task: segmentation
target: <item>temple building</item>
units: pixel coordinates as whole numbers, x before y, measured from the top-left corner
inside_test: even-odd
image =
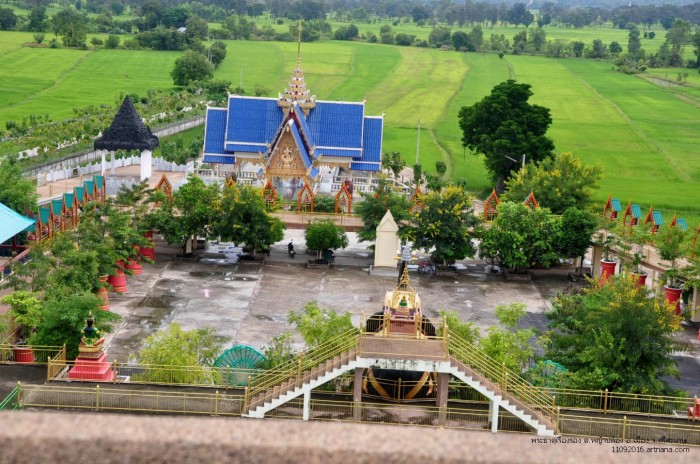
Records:
[[[369,116],[365,114],[365,102],[341,102],[317,100],[306,87],[298,49],[296,65],[287,89],[276,98],[229,95],[227,108],[207,108],[203,162],[211,165],[213,173],[220,177],[234,177],[240,182],[273,187],[281,199],[294,199],[304,187],[318,193],[338,192],[350,180],[356,192],[370,191],[376,181],[373,176],[381,170],[383,116]]]

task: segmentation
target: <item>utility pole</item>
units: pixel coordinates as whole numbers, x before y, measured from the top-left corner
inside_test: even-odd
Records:
[[[416,154],[416,159],[415,163],[416,165],[419,164],[419,159],[420,141],[420,137],[421,123],[419,118],[418,123],[417,141]]]

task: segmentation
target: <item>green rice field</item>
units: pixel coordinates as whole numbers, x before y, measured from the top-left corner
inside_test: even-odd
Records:
[[[352,42],[326,41],[302,45],[302,63],[308,87],[320,100],[367,101],[367,114],[385,114],[384,151],[398,151],[411,165],[415,162],[419,119],[421,127],[419,158],[426,170],[433,170],[435,161],[444,160],[452,178],[464,178],[475,193],[491,189],[481,158],[463,150],[457,119],[458,110],[483,98],[498,83],[509,78],[532,85],[533,102],[550,108],[554,120],[549,132],[559,152],[570,151],[588,163],[602,164],[605,172],[597,198],[602,201],[610,195],[640,204],[645,211],[651,205],[664,211],[669,221],[675,210],[697,228],[700,212],[700,76],[691,72],[680,84],[677,80],[678,69],[658,69],[636,77],[612,71],[610,62],[507,55],[501,60],[496,54],[469,53]],[[89,104],[112,103],[122,91],[141,94],[150,88],[173,90],[169,73],[179,53],[123,50],[57,50],[22,47],[31,34],[0,33],[0,123],[29,114],[50,114],[54,120],[72,116],[72,108]],[[296,59],[296,43],[227,41],[227,57],[214,76],[242,85],[251,95],[255,86],[262,86],[274,97],[286,87]]]

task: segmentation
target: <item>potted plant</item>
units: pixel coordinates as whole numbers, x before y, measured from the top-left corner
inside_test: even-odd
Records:
[[[612,232],[615,224],[614,222],[607,220],[607,218],[603,218],[600,222],[600,228],[593,244],[602,248],[601,269],[600,282],[604,283],[608,280],[615,274],[617,263],[613,258],[613,249],[617,247],[619,243],[617,236]]]
[[[41,302],[33,293],[23,290],[19,290],[2,298],[2,303],[10,307],[7,316],[18,328],[16,332],[17,338],[12,346],[14,361],[18,363],[34,363],[34,355],[31,347],[25,346],[31,343],[31,336],[41,321]]]
[[[651,238],[651,230],[647,225],[641,225],[625,228],[619,231],[619,245],[620,255],[626,264],[629,264],[631,268],[630,272],[639,286],[643,286],[646,284],[647,274],[642,268],[642,264],[646,256],[645,251],[645,244],[649,242]]]
[[[661,229],[657,235],[655,242],[659,255],[661,259],[669,262],[670,268],[664,272],[665,284],[664,288],[666,300],[670,303],[675,305],[676,314],[680,314],[680,299],[683,289],[683,282],[682,278],[683,274],[678,267],[678,260],[684,256],[687,246],[687,233],[679,227],[671,227],[669,226]]]

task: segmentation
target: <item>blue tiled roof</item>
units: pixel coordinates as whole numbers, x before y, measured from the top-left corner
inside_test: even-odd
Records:
[[[640,218],[642,215],[641,207],[639,205],[633,204],[632,207],[632,214],[633,218]]]
[[[383,117],[366,117],[364,120],[364,139],[363,148],[364,146],[362,161],[367,162],[381,162],[382,144],[383,122]]]
[[[230,96],[229,100],[228,115],[228,125],[226,131],[226,142],[241,143],[265,143],[271,141],[283,119],[283,111],[278,107],[276,99],[253,97]]]
[[[203,162],[206,163],[231,164],[235,164],[235,156],[229,155],[209,155],[205,154],[203,158]]]
[[[224,139],[226,127],[226,122],[227,110],[224,108],[207,108],[204,149],[204,154],[224,154]]]
[[[225,146],[226,151],[231,152],[250,152],[255,153],[260,152],[267,153],[268,149],[266,144],[254,144],[250,143],[246,144],[242,143],[226,143]]]
[[[311,166],[311,160],[308,152],[303,142],[297,126],[291,120],[289,125],[291,129],[291,133],[292,133],[299,149],[301,156],[307,169]]]
[[[310,171],[309,176],[313,179],[314,179],[319,175],[319,171],[316,167],[312,167]]]
[[[307,144],[310,148],[314,147],[316,144],[307,120],[303,112],[296,107],[295,114],[300,126],[302,135],[306,139]]]
[[[621,210],[621,204],[619,199],[614,198],[611,200],[613,211],[618,212],[622,211]]]
[[[315,153],[316,156],[328,156],[337,157],[360,158],[362,154],[362,151],[358,149],[336,149],[317,147]]]
[[[381,163],[370,163],[358,162],[354,162],[350,164],[351,170],[369,171],[376,172],[381,170]]]
[[[659,211],[653,211],[652,213],[653,221],[654,219],[654,224],[659,225],[659,226],[664,224],[662,213]]]
[[[28,218],[17,213],[8,207],[0,203],[0,243],[3,243],[19,233],[26,230],[33,230],[34,228],[35,220]]]
[[[311,134],[318,147],[357,148],[362,148],[362,136],[364,112],[364,103],[330,102],[317,102],[315,108],[311,110],[307,119]]]
[[[676,220],[676,224],[681,230],[686,231],[687,229],[687,223],[685,219],[684,218],[680,218]]]

